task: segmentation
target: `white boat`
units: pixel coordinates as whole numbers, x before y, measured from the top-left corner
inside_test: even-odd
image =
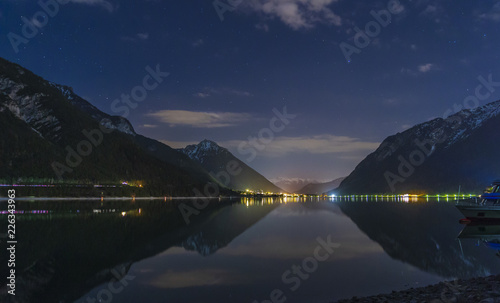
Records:
[[[492,205],[488,206],[477,204],[479,205],[455,205],[459,210],[467,219],[474,220],[482,220],[487,219],[500,220],[500,205],[496,206]]]
[[[473,202],[463,202],[456,205],[457,209],[469,220],[500,220],[500,180],[498,181],[494,181],[490,187],[481,195],[481,200],[480,198],[478,203],[477,200]]]

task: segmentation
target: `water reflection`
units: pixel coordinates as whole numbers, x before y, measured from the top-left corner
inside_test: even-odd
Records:
[[[484,245],[484,246],[496,251],[495,255],[500,258],[500,225],[497,223],[492,223],[488,224],[484,223],[470,223],[472,224],[465,225],[463,229],[459,234],[458,238],[462,240],[471,240],[476,242],[476,246]]]
[[[493,272],[500,272],[500,265],[498,261],[493,259],[482,250],[475,250],[473,245],[469,245],[462,246],[456,238],[463,226],[457,222],[462,216],[454,207],[454,203],[446,203],[434,201],[428,202],[424,199],[417,199],[410,204],[406,203],[363,203],[339,202],[340,207],[364,233],[383,247],[384,251],[393,258],[407,262],[427,272],[435,273],[448,279],[463,278],[488,275]]]
[[[464,226],[457,223],[461,215],[450,202],[404,197],[358,197],[342,200],[338,197],[325,199],[298,197],[259,198],[249,197],[236,200],[214,200],[187,224],[178,208],[179,203],[193,203],[189,200],[127,201],[68,201],[18,202],[18,209],[25,212],[18,215],[19,226],[18,268],[18,302],[87,302],[109,288],[109,282],[116,280],[117,275],[135,277],[122,291],[113,295],[113,302],[240,302],[269,299],[270,292],[276,288],[281,289],[289,302],[324,302],[347,297],[374,294],[434,283],[443,279],[464,278],[500,272],[499,260],[486,245],[477,246],[477,237],[471,240],[465,236],[481,231],[480,227],[466,226],[458,242],[457,236]],[[341,245],[334,253],[303,281],[297,290],[291,291],[282,278],[283,273],[312,255],[317,243],[315,239],[328,236]],[[1,275],[7,272],[6,262],[1,262]],[[7,302],[11,299],[2,293],[0,301]],[[6,260],[5,251],[0,251],[1,260]],[[495,232],[492,225],[483,230]],[[490,235],[481,234],[482,239],[489,239]]]
[[[16,253],[18,277],[17,282],[17,302],[71,302],[97,285],[115,278],[111,271],[128,271],[131,264],[139,260],[153,256],[175,246],[180,246],[188,250],[193,250],[205,256],[212,254],[263,217],[279,204],[252,198],[248,203],[254,205],[261,205],[265,202],[266,207],[256,207],[246,213],[244,218],[235,215],[230,206],[241,201],[212,201],[198,216],[193,216],[191,224],[187,226],[178,208],[179,203],[193,203],[194,201],[98,201],[59,201],[19,202],[17,215],[19,240]],[[8,272],[7,262],[1,262],[0,267],[2,276]],[[3,292],[0,302],[6,302],[12,299]],[[6,250],[1,250],[0,255],[2,260],[7,260]]]

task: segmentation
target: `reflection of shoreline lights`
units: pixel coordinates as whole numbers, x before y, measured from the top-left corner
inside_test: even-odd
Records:
[[[55,187],[55,185],[42,185],[26,184],[27,185],[21,184],[0,184],[0,187]]]
[[[115,188],[118,186],[114,185],[94,185],[74,184],[0,184],[0,187],[57,187],[88,187],[92,186],[98,188]],[[142,186],[143,185],[139,186],[142,187]]]
[[[21,210],[17,210],[13,212],[15,213],[13,214],[47,214],[50,212],[47,210],[35,210],[27,211]],[[0,214],[5,215],[5,214],[9,214],[9,211],[3,210],[4,211],[0,211]]]
[[[436,198],[436,201],[440,202],[444,198],[449,202],[455,202],[461,199],[472,199],[480,197],[480,195],[466,194],[438,194],[434,195],[424,194],[417,195],[417,194],[383,195],[345,195],[337,196],[332,194],[328,197],[333,201],[376,201],[374,202],[381,201],[403,202],[407,203],[412,202],[428,202],[430,198]]]
[[[116,212],[116,209],[93,209],[93,213],[107,213],[112,212],[112,213]]]
[[[78,209],[79,210],[71,210],[59,212],[60,211],[48,210],[17,210],[12,213],[17,214],[23,215],[35,214],[48,214],[53,213],[51,214],[64,213],[84,214],[87,212],[82,212],[82,211]],[[116,209],[93,209],[91,213],[95,214],[115,213],[119,211]],[[126,212],[120,212],[122,216],[128,215],[132,215],[136,214],[139,215],[143,212],[141,208],[133,210],[130,210]],[[1,210],[0,215],[4,215],[13,214],[7,210]]]
[[[325,201],[331,201],[331,198],[327,196],[322,197],[320,196],[307,196],[291,196],[269,197],[241,197],[240,203],[247,206],[263,206],[276,204],[297,203],[305,203]]]

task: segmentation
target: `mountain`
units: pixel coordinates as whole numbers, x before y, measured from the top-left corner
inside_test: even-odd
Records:
[[[0,135],[0,182],[10,184],[15,183],[120,184],[124,181],[141,185],[141,188],[122,188],[120,194],[136,193],[142,195],[193,195],[193,188],[202,188],[208,182],[215,181],[200,165],[183,154],[159,142],[136,134],[131,124],[125,118],[106,114],[75,94],[71,88],[49,82],[18,65],[0,58],[0,126],[3,130]]]
[[[463,110],[444,119],[438,118],[415,126],[403,132],[386,138],[375,152],[367,156],[341,184],[336,192],[340,194],[399,193],[456,193],[460,186],[463,193],[478,193],[493,180],[500,177],[500,161],[497,154],[500,149],[500,133],[498,129],[500,125],[500,101],[496,101],[477,108]]]
[[[294,193],[301,194],[308,194],[321,195],[321,194],[329,192],[338,188],[340,184],[345,178],[346,177],[341,177],[343,178],[338,178],[332,181],[323,183],[312,183],[308,184],[299,190]]]
[[[279,178],[271,179],[271,180],[275,185],[291,193],[295,193],[297,192],[305,186],[312,183],[321,183],[319,182],[311,179],[293,178],[289,178],[277,177]]]
[[[132,139],[147,152],[157,158],[163,161],[182,168],[191,172],[193,176],[199,176],[201,171],[201,176],[209,174],[196,162],[191,160],[190,158],[167,145],[153,139],[151,139],[136,133],[128,120],[120,116],[112,116],[104,113],[88,102],[74,93],[72,88],[67,86],[50,83],[52,85],[61,91],[61,92],[71,104],[90,115],[97,121],[105,121],[106,126],[112,129],[116,129],[123,133],[131,135]]]
[[[225,148],[210,140],[202,140],[199,144],[193,145],[189,145],[184,148],[178,150],[190,158],[196,161],[215,178],[222,184],[232,189],[243,191],[247,189],[255,191],[272,192],[276,193],[284,191],[272,183],[263,176],[237,158]]]
[[[231,205],[234,207],[223,207],[214,212],[202,222],[191,228],[191,235],[180,245],[187,250],[196,251],[204,256],[208,256],[225,247],[234,239],[245,232],[247,229],[255,224],[280,205],[276,203],[262,207],[237,207],[237,205]],[[232,228],[227,228],[229,226]]]

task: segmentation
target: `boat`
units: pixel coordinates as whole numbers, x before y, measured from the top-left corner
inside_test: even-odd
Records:
[[[500,220],[500,180],[495,180],[490,187],[489,186],[481,196],[479,200],[474,200],[464,201],[456,205],[457,209],[469,220],[473,221],[482,220]],[[460,220],[464,223],[466,221]]]

